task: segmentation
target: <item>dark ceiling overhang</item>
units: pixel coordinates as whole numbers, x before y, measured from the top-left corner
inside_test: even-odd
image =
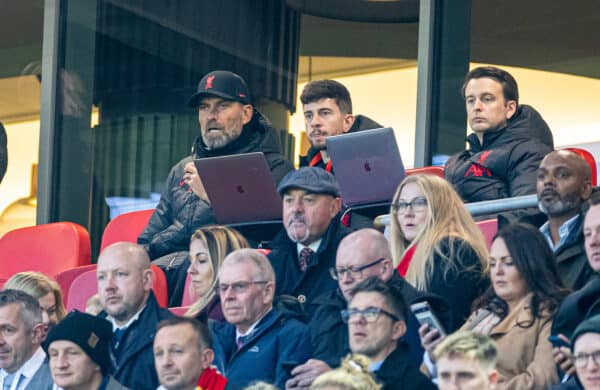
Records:
[[[287,5],[305,14],[327,18],[349,21],[379,23],[413,23],[418,21],[419,9],[419,0],[286,0]]]

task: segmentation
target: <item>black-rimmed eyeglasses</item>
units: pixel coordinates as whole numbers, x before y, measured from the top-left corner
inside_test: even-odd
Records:
[[[366,322],[370,323],[374,322],[378,319],[380,314],[383,314],[389,317],[395,321],[400,321],[399,317],[381,308],[377,307],[368,307],[362,310],[349,308],[351,309],[343,310],[341,311],[341,315],[344,322],[348,323],[352,319],[360,317],[360,318],[364,318]]]
[[[411,207],[414,212],[422,212],[426,210],[428,203],[426,197],[417,197],[409,202],[401,201],[396,202],[391,205],[392,210],[397,213],[402,215],[406,212],[409,206]]]
[[[344,276],[344,274],[348,274],[354,279],[362,277],[362,271],[368,268],[380,263],[386,259],[384,258],[380,258],[374,261],[358,267],[338,268],[330,268],[330,274],[333,279],[336,280],[342,279]]]

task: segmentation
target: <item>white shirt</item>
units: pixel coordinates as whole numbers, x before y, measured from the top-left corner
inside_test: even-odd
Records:
[[[34,353],[29,360],[24,363],[15,373],[13,381],[9,390],[24,390],[32,378],[45,361],[46,355],[42,348],[40,346]],[[9,374],[4,369],[0,369],[0,389],[3,388],[5,377]]]
[[[138,319],[141,314],[141,313],[145,308],[145,304],[125,325],[121,326],[117,325],[117,324],[114,318],[110,315],[105,318],[112,323],[113,328],[113,332],[118,329],[127,329],[132,323]]]
[[[322,240],[323,239],[320,239],[306,246],[300,243],[297,243],[297,253],[299,257],[301,251],[306,247],[307,247],[314,251],[312,252],[317,252],[318,249]]]

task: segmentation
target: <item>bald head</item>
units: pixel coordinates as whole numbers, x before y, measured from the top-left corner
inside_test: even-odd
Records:
[[[550,153],[544,157],[538,170],[536,186],[539,206],[540,210],[546,214],[550,220],[555,219],[566,220],[579,213],[583,202],[588,199],[591,193],[591,168],[583,158],[576,153],[566,150],[559,150]]]
[[[388,242],[384,235],[375,229],[361,229],[346,236],[340,243],[336,257],[336,271],[339,287],[347,301],[351,298],[351,291],[358,283],[367,278],[372,276],[376,276],[384,281],[388,281],[392,277],[394,269]]]
[[[153,274],[150,268],[150,259],[142,247],[132,243],[120,242],[105,248],[99,257],[97,267],[98,293],[104,310],[120,325],[127,323],[146,303],[153,285]]]

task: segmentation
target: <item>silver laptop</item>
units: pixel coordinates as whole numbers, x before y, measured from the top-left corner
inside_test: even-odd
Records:
[[[263,153],[255,153],[241,154],[218,157],[195,159],[194,162],[209,198],[217,220],[218,224],[235,224],[242,223],[281,220],[282,214],[282,202],[277,190],[268,165]]]
[[[390,203],[397,188],[406,175],[404,167],[392,128],[382,128],[339,135],[326,138],[327,151],[332,161],[333,170],[340,187],[342,197],[345,207],[380,205]]]

